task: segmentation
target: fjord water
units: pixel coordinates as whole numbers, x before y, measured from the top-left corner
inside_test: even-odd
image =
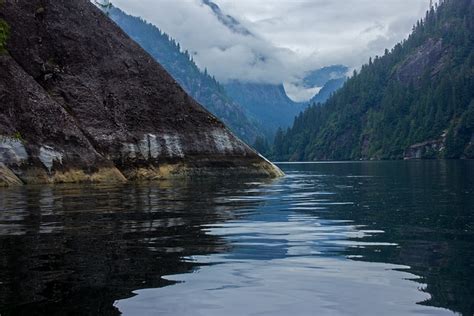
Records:
[[[202,315],[447,315],[457,313],[471,316],[474,312],[474,163],[466,161],[415,161],[409,162],[319,163],[315,164],[281,164],[287,177],[272,181],[226,179],[111,186],[28,186],[0,190],[0,315]]]

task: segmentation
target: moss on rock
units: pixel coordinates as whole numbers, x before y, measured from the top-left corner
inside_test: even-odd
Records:
[[[8,39],[10,31],[10,28],[8,24],[2,19],[0,19],[0,53],[4,53],[6,50],[6,43]]]
[[[23,183],[11,170],[2,163],[0,163],[0,187],[6,187],[18,185],[22,185]]]
[[[24,171],[20,176],[21,180],[26,184],[46,184],[69,183],[124,183],[128,181],[121,172],[116,167],[103,167],[92,173],[88,173],[80,169],[71,169],[63,171],[56,171],[50,174],[43,168],[30,168]]]

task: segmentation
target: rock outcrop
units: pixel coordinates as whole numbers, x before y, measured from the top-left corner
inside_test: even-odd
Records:
[[[0,160],[1,166],[0,183],[16,183],[18,178],[25,183],[54,183],[59,182],[148,180],[197,175],[237,174],[243,176],[280,176],[282,172],[237,138],[217,119],[186,94],[167,72],[88,0],[64,1],[8,1],[0,7],[0,16],[9,26],[10,32],[5,51],[0,57]]]
[[[404,153],[404,160],[423,159],[437,159],[442,157],[445,146],[445,137],[441,138],[443,139],[426,141],[421,143],[415,144],[406,149]]]
[[[417,84],[423,75],[428,71],[430,76],[433,78],[437,75],[440,70],[444,68],[448,58],[443,59],[447,54],[446,48],[443,44],[442,39],[435,40],[430,38],[413,52],[411,55],[406,58],[396,71],[396,79],[406,84],[412,83]]]

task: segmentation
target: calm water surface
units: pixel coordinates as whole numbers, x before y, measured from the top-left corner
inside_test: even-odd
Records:
[[[474,162],[424,162],[393,162],[294,164],[281,165],[288,177],[268,182],[226,180],[111,186],[35,186],[0,190],[0,315],[244,315],[474,315]]]

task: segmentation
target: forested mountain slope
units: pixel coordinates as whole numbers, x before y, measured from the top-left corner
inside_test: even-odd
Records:
[[[299,113],[305,109],[307,103],[298,103],[291,100],[286,93],[283,84],[248,83],[237,81],[233,81],[224,85],[226,92],[249,112],[252,117],[259,121],[268,139],[272,139],[278,128],[282,127],[287,128],[293,123],[294,119]]]
[[[408,158],[474,158],[474,0],[446,0],[428,12],[425,18],[417,23],[408,39],[398,44],[390,51],[386,50],[385,55],[371,60],[322,106],[312,106],[297,118],[292,128],[278,133],[275,140],[274,151],[275,158],[281,160],[397,159]]]
[[[302,87],[308,89],[322,87],[319,93],[312,98],[309,102],[295,102],[288,97],[283,84],[273,84],[263,83],[241,82],[236,80],[228,82],[224,86],[228,95],[245,108],[248,113],[260,123],[268,139],[272,140],[276,132],[279,128],[287,128],[292,125],[296,116],[306,109],[309,104],[325,102],[333,92],[340,88],[345,81],[348,68],[342,65],[334,65],[312,71],[308,73],[301,83]]]

